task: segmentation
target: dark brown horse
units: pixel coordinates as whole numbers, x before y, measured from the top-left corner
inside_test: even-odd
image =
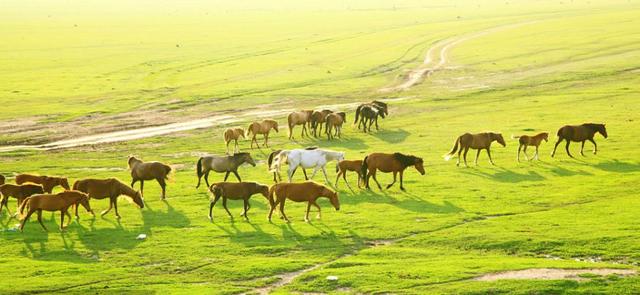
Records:
[[[312,205],[319,209],[317,218],[321,218],[321,211],[320,207],[316,202],[318,198],[323,197],[329,198],[329,200],[337,212],[340,208],[338,194],[325,186],[311,181],[300,183],[279,183],[272,186],[269,191],[269,197],[271,200],[272,205],[268,217],[270,222],[274,209],[279,205],[279,210],[282,217],[288,222],[290,222],[284,212],[285,203],[286,199],[296,202],[307,202],[307,209],[304,221],[309,222],[309,216],[310,208]]]
[[[0,185],[0,194],[1,198],[0,203],[0,213],[2,212],[2,208],[6,207],[9,214],[11,214],[8,205],[8,201],[9,197],[13,197],[17,199],[17,207],[19,208],[23,201],[27,198],[35,194],[43,194],[44,191],[41,185],[31,184],[24,184],[18,185],[8,184]],[[18,214],[17,210],[14,216]]]
[[[314,137],[318,137],[318,133],[319,135],[322,131],[322,128],[325,122],[327,115],[328,115],[334,112],[330,110],[324,110],[320,111],[314,111],[311,116],[311,121],[310,123],[312,131]]]
[[[16,184],[23,184],[28,182],[42,185],[43,189],[45,193],[52,193],[52,189],[56,186],[61,185],[65,190],[69,190],[70,188],[67,178],[61,177],[41,176],[37,175],[25,174],[20,174],[15,177]]]
[[[131,187],[133,187],[137,181],[140,181],[140,194],[144,197],[144,180],[156,180],[161,187],[162,191],[161,199],[164,200],[166,197],[166,183],[172,170],[171,166],[158,162],[144,162],[134,157],[129,157],[128,164],[131,171],[132,180]]]
[[[108,179],[85,179],[76,181],[73,186],[73,190],[81,191],[88,194],[89,197],[95,199],[103,199],[108,198],[110,202],[108,209],[101,212],[101,216],[105,215],[113,208],[115,208],[115,215],[119,220],[121,217],[118,212],[117,202],[119,196],[123,195],[128,197],[140,208],[144,208],[144,203],[141,194],[117,179],[113,178]],[[75,210],[76,219],[78,217],[78,208],[76,205]]]
[[[538,152],[539,146],[543,140],[546,142],[548,141],[548,132],[544,132],[538,134],[534,136],[523,135],[519,136],[512,136],[519,139],[519,144],[517,157],[517,161],[520,162],[520,153],[522,148],[524,147],[524,150],[523,150],[526,160],[529,161],[529,159],[526,151],[528,146],[535,146],[535,153],[533,159],[539,160],[539,154]]]
[[[196,167],[197,171],[198,181],[196,188],[199,188],[201,181],[203,175],[206,183],[209,186],[208,178],[210,171],[221,173],[225,173],[224,182],[228,179],[229,174],[233,173],[240,183],[242,181],[237,171],[239,166],[246,162],[247,163],[255,167],[256,163],[248,152],[243,152],[225,156],[207,156],[199,158]]]
[[[475,134],[466,133],[458,137],[452,150],[444,156],[447,161],[453,157],[456,151],[458,151],[458,159],[456,165],[459,166],[460,162],[460,154],[464,149],[464,155],[463,153],[465,167],[468,167],[466,158],[469,148],[477,150],[475,161],[476,166],[481,149],[486,149],[490,161],[492,165],[495,165],[491,157],[490,148],[492,142],[496,141],[504,147],[506,144],[503,137],[500,133],[487,132]]]
[[[379,117],[385,118],[388,113],[386,109],[386,103],[383,107],[380,102],[376,103],[361,104],[356,110],[355,119],[353,124],[358,123],[358,129],[362,127],[364,132],[371,132],[371,127],[374,123],[377,131],[378,129],[379,131],[378,118]]]
[[[595,155],[597,152],[597,145],[593,138],[594,138],[595,133],[599,133],[605,138],[609,137],[606,130],[605,124],[587,123],[580,125],[566,125],[560,128],[557,133],[558,139],[551,154],[551,157],[554,157],[557,147],[564,139],[566,142],[565,148],[568,155],[573,158],[569,150],[569,146],[571,141],[578,142],[582,143],[581,147],[580,154],[584,156],[583,152],[585,141],[590,141],[594,146],[593,154]]]
[[[231,218],[232,216],[227,207],[227,199],[236,200],[244,200],[244,210],[241,215],[248,221],[247,213],[251,206],[250,205],[249,200],[252,195],[259,193],[265,197],[271,206],[273,205],[269,196],[269,186],[253,182],[241,182],[239,183],[223,182],[212,184],[209,189],[212,194],[212,197],[210,201],[209,219],[213,220],[212,210],[218,200],[222,198],[223,207]]]
[[[90,205],[88,201],[88,197],[85,193],[71,190],[68,190],[57,194],[40,194],[29,197],[20,205],[20,212],[23,217],[19,227],[20,231],[23,231],[25,224],[31,215],[36,211],[38,215],[38,220],[44,230],[47,231],[47,230],[42,221],[42,211],[61,211],[61,217],[60,230],[64,230],[64,216],[67,215],[70,223],[71,218],[68,212],[69,207],[80,204],[89,212],[92,212]],[[24,215],[24,210],[29,207],[27,214]]]
[[[384,153],[373,153],[368,155],[364,160],[361,169],[361,173],[364,178],[365,187],[370,190],[369,179],[372,177],[380,189],[382,188],[376,177],[376,173],[378,170],[385,173],[393,173],[393,182],[385,187],[388,189],[395,183],[398,172],[400,176],[400,188],[404,191],[405,189],[403,185],[403,174],[405,169],[411,166],[415,167],[418,172],[423,176],[425,172],[423,165],[423,159],[415,156],[402,154],[397,152],[392,154]]]

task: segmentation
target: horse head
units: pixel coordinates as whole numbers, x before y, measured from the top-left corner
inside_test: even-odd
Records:
[[[71,189],[69,185],[68,180],[67,178],[59,178],[59,185],[61,185],[65,190],[69,190]]]
[[[491,133],[493,141],[494,140],[495,140],[504,147],[506,147],[506,143],[501,133]]]
[[[79,192],[82,194],[80,198],[79,203],[89,212],[93,213],[92,209],[91,209],[89,201],[89,196],[85,193],[83,193]]]
[[[332,205],[335,209],[337,211],[341,210],[340,209],[340,205],[338,192],[335,192],[327,188],[325,188],[325,193],[326,195],[329,199]]]
[[[542,132],[542,139],[546,141],[544,142],[548,142],[548,138],[549,134],[548,132],[544,132],[543,134]]]
[[[596,130],[605,138],[609,137],[608,136],[606,129],[606,128],[605,124],[597,124],[598,129]]]
[[[418,172],[422,175],[426,175],[424,174],[426,173],[423,165],[423,159],[418,157],[415,157],[414,166]]]
[[[134,156],[129,156],[128,159],[128,164],[129,168],[133,168],[133,166],[137,163],[141,161]]]
[[[268,201],[269,199],[269,186],[260,184],[257,184],[257,192],[263,195]]]
[[[271,128],[273,128],[276,132],[277,133],[279,132],[278,127],[278,123],[276,121],[272,121]]]
[[[255,161],[253,159],[249,153],[243,152],[245,153],[239,153],[233,156],[238,156],[242,161],[248,163],[253,166],[255,167],[256,165]]]

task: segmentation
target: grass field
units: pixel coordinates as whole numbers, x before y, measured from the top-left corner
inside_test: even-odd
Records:
[[[62,233],[56,230],[59,218],[46,213],[47,234],[32,217],[22,234],[13,230],[18,220],[0,215],[0,293],[90,292],[97,293],[133,292],[230,294],[245,293],[453,293],[462,294],[637,293],[640,276],[583,276],[579,279],[475,281],[481,275],[505,271],[544,268],[579,269],[608,268],[637,270],[640,262],[639,206],[640,153],[635,140],[640,134],[640,4],[636,1],[438,1],[381,1],[302,3],[290,0],[267,5],[264,1],[222,2],[121,2],[91,1],[76,3],[7,1],[0,10],[0,105],[1,145],[39,143],[96,133],[176,122],[250,110],[261,111],[391,99],[390,116],[381,121],[381,130],[367,135],[348,125],[341,140],[309,139],[286,140],[286,127],[270,140],[273,148],[293,148],[313,145],[346,152],[348,159],[361,159],[372,151],[400,151],[423,157],[427,174],[421,177],[412,167],[405,174],[405,193],[396,186],[386,191],[349,190],[340,182],[341,211],[335,212],[323,198],[323,219],[303,222],[304,204],[286,204],[291,223],[265,220],[269,205],[258,195],[253,200],[248,223],[240,218],[241,202],[231,202],[232,221],[218,204],[214,210],[215,222],[207,220],[209,196],[204,188],[196,189],[195,163],[202,153],[223,154],[225,150],[221,135],[226,125],[122,142],[48,151],[22,150],[0,153],[0,174],[10,177],[23,172],[68,176],[72,180],[88,177],[115,177],[130,182],[126,161],[130,154],[171,164],[177,170],[169,184],[167,202],[160,201],[158,184],[147,182],[144,210],[121,200],[119,221],[111,214],[93,219],[85,212]],[[517,140],[508,139],[506,148],[495,145],[491,152],[497,165],[492,167],[483,151],[477,167],[463,168],[442,159],[460,133],[493,130],[509,136],[547,131],[553,136],[541,146],[541,161],[516,163]],[[572,160],[560,145],[555,159],[549,158],[559,126],[587,122],[606,122],[609,139],[597,135],[598,155],[591,154],[592,144],[586,143],[585,157],[579,156],[579,143],[572,144]],[[454,38],[461,40],[446,51],[447,63],[421,83],[401,92],[381,92],[377,90],[403,81],[408,71],[420,67],[428,50],[438,42]],[[269,149],[252,150],[258,167],[242,166],[243,179],[272,184],[265,162]],[[107,207],[107,202],[94,200],[91,204],[97,212]],[[391,175],[382,175],[381,183],[390,183]],[[330,178],[335,178],[333,163],[328,169]],[[212,174],[211,180],[222,180],[222,175]],[[344,109],[353,121],[353,109]],[[287,118],[275,118],[284,126]],[[248,140],[240,148],[249,150]],[[348,176],[355,187],[355,175]]]

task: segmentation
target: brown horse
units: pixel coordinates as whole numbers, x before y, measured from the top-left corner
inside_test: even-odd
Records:
[[[580,154],[584,156],[583,152],[585,141],[590,141],[594,146],[593,154],[595,155],[597,152],[597,147],[596,143],[593,138],[594,138],[595,133],[599,133],[605,138],[609,137],[606,130],[605,124],[586,123],[581,125],[566,125],[560,128],[557,132],[558,140],[554,147],[551,157],[554,157],[556,150],[557,146],[564,140],[566,141],[566,146],[565,148],[568,155],[573,158],[569,151],[569,146],[571,141],[578,142],[582,143],[581,147]]]
[[[337,189],[340,176],[342,176],[348,188],[351,189],[351,188],[346,178],[346,171],[352,171],[358,173],[358,188],[362,187],[361,186],[361,180],[363,179],[362,174],[362,166],[363,160],[342,160],[336,165],[336,169],[337,175],[335,185],[336,189]]]
[[[336,136],[339,138],[341,137],[341,131],[343,123],[346,121],[346,113],[344,112],[340,112],[336,113],[328,114],[325,120],[326,122],[326,126],[325,131],[328,137],[328,140],[330,140]],[[332,129],[335,129],[335,134],[331,133]]]
[[[307,125],[310,125],[311,117],[314,110],[302,110],[304,111],[293,112],[288,115],[289,139],[293,139],[293,131],[294,127],[298,125],[302,125],[301,137],[304,137],[306,133],[308,137]]]
[[[210,171],[221,173],[226,173],[224,179],[225,183],[231,172],[235,175],[239,182],[243,182],[242,181],[237,171],[238,167],[244,163],[247,163],[255,167],[256,163],[255,162],[249,153],[245,152],[226,156],[208,156],[199,158],[199,159],[196,165],[198,180],[196,188],[199,188],[202,176],[205,178],[205,183],[209,186],[208,178]]]
[[[109,198],[109,208],[101,212],[101,216],[105,215],[113,208],[115,208],[115,215],[119,220],[121,217],[118,212],[117,202],[119,196],[123,195],[129,197],[140,208],[144,208],[144,203],[141,194],[117,179],[113,178],[107,179],[85,179],[76,181],[73,186],[74,190],[80,191],[88,194],[89,198],[98,199],[102,199]],[[76,219],[78,217],[78,208],[76,205],[75,210]]]
[[[453,157],[456,151],[458,151],[458,159],[456,165],[459,166],[460,162],[460,153],[464,150],[463,158],[464,158],[465,167],[468,167],[466,158],[469,148],[477,150],[475,161],[476,166],[481,149],[486,149],[491,164],[495,165],[491,157],[490,148],[492,142],[496,141],[504,147],[507,146],[501,133],[486,132],[488,133],[482,133],[474,134],[466,133],[458,137],[452,150],[444,156],[447,161]]]
[[[9,214],[11,215],[8,205],[8,201],[9,197],[13,197],[17,199],[17,208],[21,205],[25,199],[35,194],[43,194],[44,192],[42,186],[33,184],[26,184],[18,185],[8,184],[0,185],[0,196],[2,197],[0,201],[0,213],[2,212],[2,208],[6,207]],[[18,214],[17,210],[14,216]]]
[[[77,191],[70,190],[55,194],[40,194],[29,197],[20,205],[20,212],[23,216],[19,229],[23,231],[26,222],[35,211],[38,215],[38,220],[44,230],[47,231],[47,230],[42,221],[42,210],[54,212],[60,210],[61,216],[60,230],[64,230],[64,216],[67,215],[70,223],[71,217],[68,212],[68,208],[74,205],[82,205],[88,212],[92,212],[89,202],[89,198],[87,194]],[[24,214],[25,208],[30,208],[25,216]]]
[[[229,145],[232,140],[235,142],[234,151],[234,153],[239,151],[238,139],[241,138],[239,137],[245,138],[245,132],[243,128],[229,128],[224,131],[223,137],[224,136],[225,141],[227,150],[227,154],[229,154]]]
[[[65,190],[69,190],[70,188],[67,178],[59,177],[40,176],[36,175],[26,174],[20,174],[16,176],[15,180],[17,184],[21,184],[29,182],[31,183],[43,185],[42,186],[45,193],[52,193],[53,188],[58,185],[62,186]]]
[[[330,110],[323,110],[321,111],[314,111],[311,116],[311,121],[310,123],[313,134],[314,137],[318,137],[318,134],[322,132],[322,126],[323,126],[325,122],[326,116],[334,112]]]
[[[223,182],[212,184],[209,189],[212,194],[212,197],[210,201],[209,219],[213,221],[213,217],[212,210],[218,200],[222,198],[223,207],[231,218],[232,216],[227,207],[227,199],[236,200],[244,200],[244,210],[241,215],[248,221],[247,213],[251,206],[250,205],[249,200],[253,194],[259,193],[263,195],[271,205],[273,205],[269,196],[269,186],[253,182],[243,182],[239,183]]]
[[[538,149],[543,140],[546,142],[548,141],[548,132],[544,132],[538,134],[534,136],[523,135],[519,136],[513,136],[514,139],[517,138],[519,139],[519,145],[517,157],[517,161],[520,162],[520,153],[522,148],[524,147],[523,151],[526,159],[528,161],[530,160],[528,156],[526,151],[528,146],[535,146],[535,153],[533,159],[539,160],[539,156]]]
[[[369,178],[372,177],[381,191],[382,188],[376,177],[376,173],[378,170],[385,173],[393,173],[393,182],[386,187],[387,190],[395,183],[397,174],[400,176],[400,189],[404,191],[405,189],[403,185],[403,174],[405,169],[412,166],[423,176],[425,172],[423,165],[423,159],[412,155],[407,155],[397,152],[392,154],[384,153],[372,153],[365,157],[361,169],[361,174],[364,179],[365,187],[370,190],[369,182]]]
[[[173,171],[171,167],[165,164],[158,162],[144,162],[132,156],[128,158],[128,164],[131,171],[132,180],[131,187],[133,187],[137,181],[140,181],[140,194],[144,196],[143,190],[144,188],[144,180],[156,180],[162,188],[162,193],[161,198],[163,201],[166,197],[166,180],[168,180],[170,172]]]
[[[319,209],[317,218],[321,218],[321,211],[320,207],[316,202],[318,198],[323,197],[329,198],[330,201],[337,212],[340,208],[338,194],[325,186],[311,181],[301,183],[279,183],[272,186],[269,191],[269,196],[272,206],[268,218],[270,222],[274,209],[279,205],[279,210],[283,218],[288,222],[289,221],[284,212],[284,208],[286,199],[296,202],[308,202],[307,209],[305,217],[305,221],[308,222],[310,209],[312,205]]]
[[[268,139],[271,128],[278,132],[278,124],[276,121],[267,119],[260,122],[252,122],[247,129],[247,138],[253,133],[251,141],[251,147],[253,150],[253,144],[254,142],[259,149],[259,144],[257,141],[256,137],[259,133],[264,135],[264,146],[268,148]]]
[[[354,124],[358,122],[358,129],[362,126],[364,132],[371,132],[371,127],[374,123],[377,131],[378,129],[379,131],[378,118],[379,117],[385,118],[388,115],[384,108],[383,108],[377,104],[370,103],[361,105],[356,109],[355,119]]]

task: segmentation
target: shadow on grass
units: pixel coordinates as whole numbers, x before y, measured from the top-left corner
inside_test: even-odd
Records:
[[[475,176],[479,176],[495,181],[510,183],[515,183],[529,181],[542,181],[546,179],[545,177],[534,171],[529,171],[526,173],[519,173],[515,171],[503,168],[496,168],[494,173],[487,172],[474,169],[465,169],[463,173]]]
[[[423,213],[446,214],[464,212],[465,210],[448,201],[445,201],[441,204],[437,204],[426,201],[411,191],[411,187],[405,183],[406,192],[396,191],[399,188],[391,188],[390,191],[384,190],[381,192],[376,188],[372,188],[372,190],[365,190],[355,191],[355,194],[341,197],[341,204],[356,205],[360,203],[383,204],[391,205],[407,211]],[[391,195],[392,194],[397,194],[398,199]]]
[[[617,160],[613,160],[611,161],[601,162],[593,166],[601,170],[609,172],[621,173],[625,173],[640,172],[640,163],[629,162],[625,162]]]
[[[403,129],[398,129],[396,130],[381,130],[376,132],[374,131],[373,130],[371,134],[377,138],[388,143],[400,143],[405,141],[406,139],[410,134],[409,132]]]

